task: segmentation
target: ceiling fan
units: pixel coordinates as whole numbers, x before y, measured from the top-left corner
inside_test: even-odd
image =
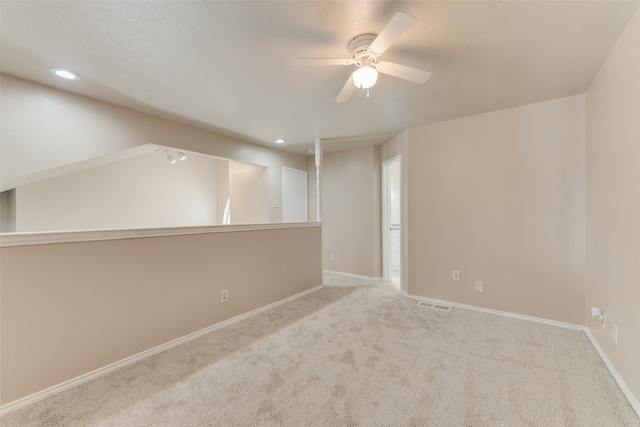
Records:
[[[348,47],[351,54],[351,58],[299,58],[294,61],[294,65],[299,66],[332,65],[346,66],[354,64],[358,67],[351,75],[338,95],[335,102],[339,103],[347,101],[355,88],[367,89],[367,97],[369,88],[376,84],[378,73],[386,74],[421,84],[426,82],[431,76],[430,72],[408,66],[386,61],[378,61],[378,57],[382,55],[389,47],[403,36],[417,21],[415,17],[403,12],[397,12],[387,24],[379,35],[371,34],[363,34],[355,37],[349,42]]]

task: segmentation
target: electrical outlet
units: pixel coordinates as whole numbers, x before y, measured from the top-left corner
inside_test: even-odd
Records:
[[[334,254],[330,254],[329,257],[329,261],[334,261]]]
[[[452,280],[455,281],[460,281],[460,271],[458,270],[453,270],[452,273]]]
[[[478,292],[483,293],[484,291],[484,286],[482,281],[476,281],[475,284],[475,291]]]
[[[612,338],[615,344],[618,344],[618,328],[616,324],[614,322],[612,329]]]
[[[220,296],[220,302],[223,303],[228,301],[228,290],[226,289],[224,290],[222,290]]]

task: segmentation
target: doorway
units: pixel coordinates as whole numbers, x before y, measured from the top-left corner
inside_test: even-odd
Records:
[[[382,165],[382,201],[383,205],[382,214],[382,220],[383,228],[382,233],[383,239],[383,276],[385,281],[391,282],[399,289],[401,289],[401,264],[402,260],[401,251],[402,246],[401,229],[401,156],[399,155],[385,161]]]

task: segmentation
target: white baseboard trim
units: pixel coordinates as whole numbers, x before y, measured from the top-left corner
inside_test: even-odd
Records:
[[[384,277],[377,277],[358,275],[349,273],[341,272],[330,270],[324,270],[325,273],[327,273],[339,275],[356,278],[365,280],[376,281],[382,281]]]
[[[412,295],[404,291],[400,291],[405,297],[421,301],[425,301],[433,303],[449,305],[455,307],[507,317],[536,322],[567,329],[575,330],[584,332],[594,348],[615,380],[632,407],[640,418],[640,404],[617,371],[589,329],[585,326],[564,322],[507,312],[442,300]]]
[[[605,364],[634,410],[640,418],[640,405],[638,401],[619,374],[610,360],[606,355],[604,351],[589,329],[585,327],[585,333],[593,346]]]
[[[584,326],[580,325],[531,316],[485,308],[476,306],[441,300],[413,295],[402,292],[408,298],[430,302],[440,304],[450,305],[450,306],[455,307],[502,316],[531,321],[564,328],[569,329],[583,331],[586,329]]]
[[[195,339],[206,334],[225,327],[263,312],[274,307],[278,306],[323,288],[323,284],[275,302],[202,329],[139,353],[71,379],[19,399],[0,406],[0,416],[27,406],[45,398],[77,386],[84,383],[137,362]]]

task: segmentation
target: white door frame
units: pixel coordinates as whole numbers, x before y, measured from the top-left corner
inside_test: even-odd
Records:
[[[391,257],[390,230],[391,226],[390,203],[391,199],[390,192],[390,179],[388,171],[388,167],[396,162],[400,162],[399,164],[402,177],[402,164],[401,153],[382,163],[382,238],[383,270],[383,281],[391,281],[392,277],[391,272]],[[400,200],[400,216],[402,219],[402,181],[400,178],[400,190],[399,194]],[[400,258],[402,261],[402,231],[400,237]],[[401,222],[401,231],[403,226]]]

